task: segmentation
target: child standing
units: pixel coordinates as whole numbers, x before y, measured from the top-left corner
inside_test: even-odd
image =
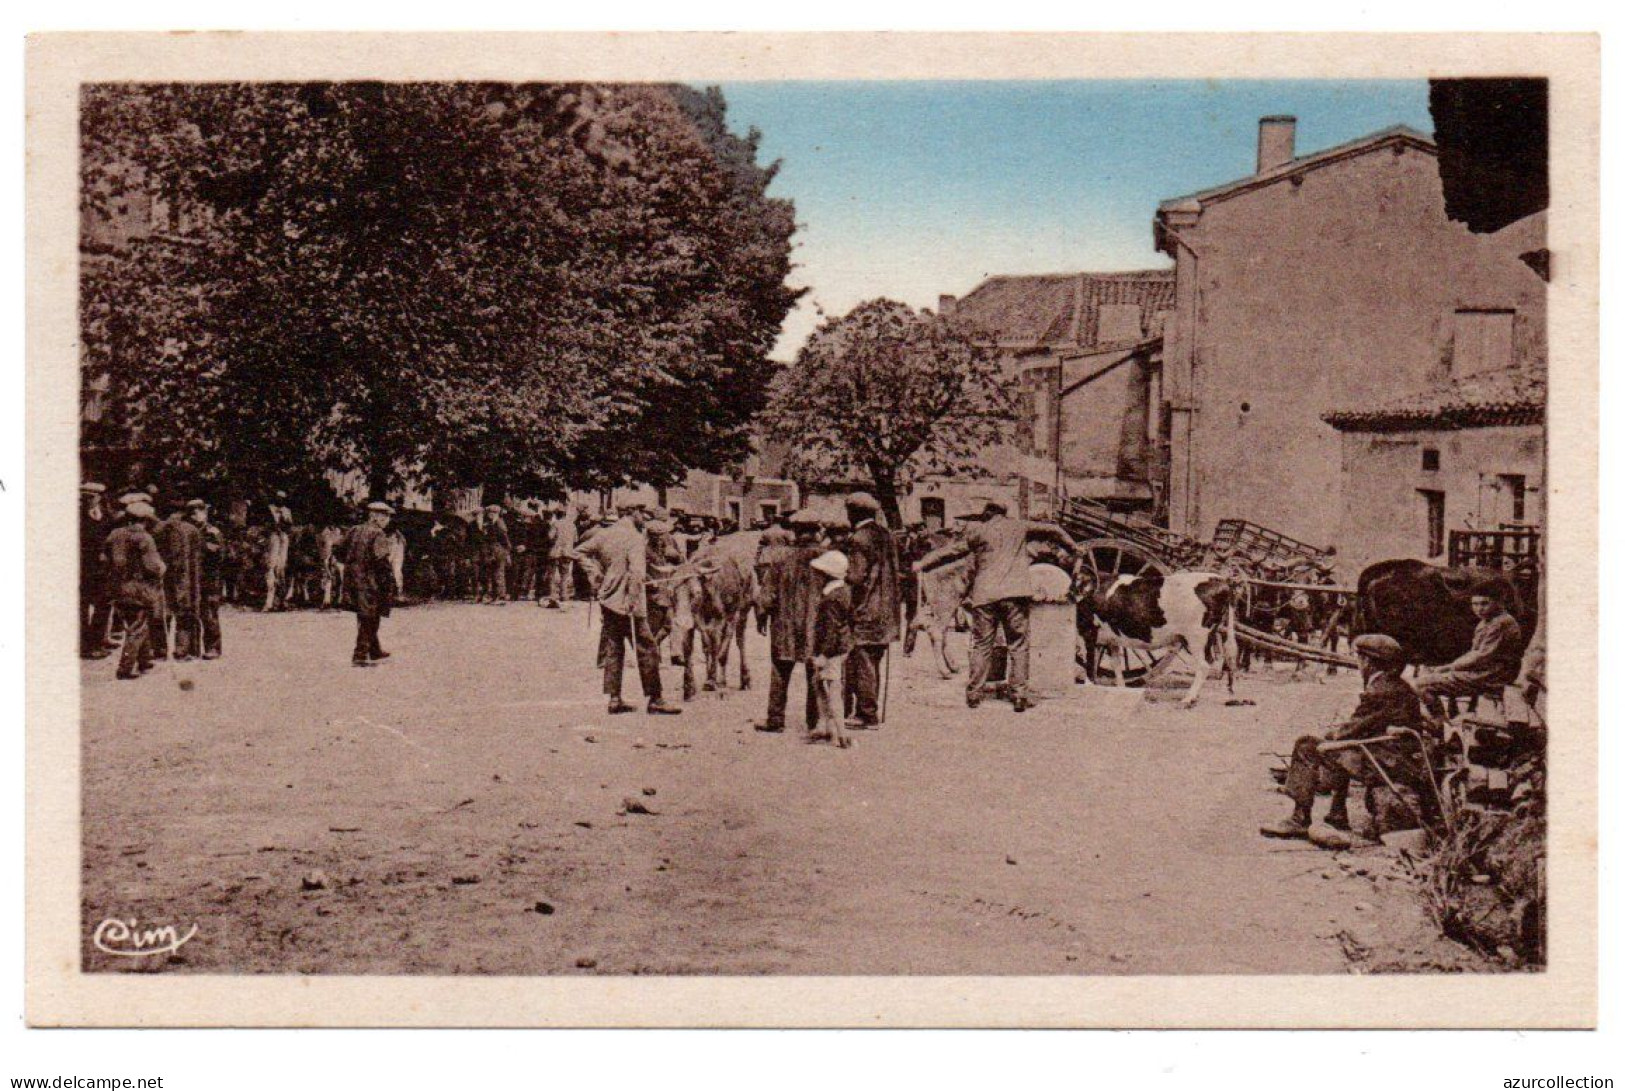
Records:
[[[845,660],[855,643],[852,619],[851,590],[846,581],[849,564],[847,556],[837,551],[827,551],[813,560],[810,567],[828,578],[820,596],[814,624],[812,652],[817,691],[817,704],[821,728],[810,735],[813,740],[827,739],[840,748],[850,747],[850,740],[845,730],[840,694]]]

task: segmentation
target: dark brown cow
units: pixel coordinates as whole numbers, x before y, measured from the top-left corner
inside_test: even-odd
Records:
[[[1500,599],[1520,625],[1526,647],[1539,618],[1539,568],[1532,562],[1524,562],[1510,572],[1486,568],[1448,568],[1414,560],[1389,560],[1369,566],[1358,577],[1354,634],[1382,633],[1399,641],[1410,663],[1435,667],[1452,662],[1470,650],[1477,621],[1469,602],[1475,593],[1487,593]]]

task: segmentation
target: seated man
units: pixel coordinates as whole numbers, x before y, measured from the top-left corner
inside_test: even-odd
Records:
[[[1470,697],[1488,693],[1499,693],[1503,687],[1514,683],[1520,673],[1524,641],[1521,627],[1497,598],[1487,593],[1475,593],[1471,599],[1472,610],[1479,619],[1469,651],[1445,667],[1425,672],[1416,684],[1416,690],[1430,716],[1443,714],[1442,697]]]
[[[1358,747],[1322,754],[1320,744],[1324,742],[1383,737],[1389,727],[1421,728],[1423,721],[1417,695],[1400,676],[1405,664],[1402,648],[1392,637],[1379,634],[1365,634],[1353,641],[1365,688],[1351,718],[1332,730],[1323,740],[1311,735],[1299,738],[1294,747],[1285,782],[1286,793],[1294,800],[1294,810],[1287,820],[1260,828],[1263,836],[1279,838],[1309,838],[1313,801],[1322,778],[1331,789],[1331,804],[1324,823],[1341,833],[1350,830],[1347,801],[1351,776],[1375,776]]]

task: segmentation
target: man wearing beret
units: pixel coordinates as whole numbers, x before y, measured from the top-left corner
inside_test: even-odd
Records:
[[[102,551],[102,562],[125,629],[124,641],[117,672],[118,679],[133,679],[152,668],[154,655],[151,627],[153,618],[162,607],[165,564],[150,531],[157,519],[152,506],[144,501],[133,501],[126,509],[124,520],[109,534]]]
[[[846,498],[846,510],[852,530],[845,549],[849,564],[846,580],[852,589],[852,623],[855,646],[846,659],[844,685],[848,726],[861,729],[877,727],[880,721],[879,698],[880,666],[890,644],[899,640],[901,605],[898,552],[892,533],[878,522],[880,506],[872,495],[859,491]]]
[[[367,505],[367,521],[354,528],[344,543],[345,587],[346,606],[357,614],[357,635],[351,663],[356,667],[370,667],[390,654],[381,648],[379,640],[381,619],[390,615],[396,589],[386,529],[393,514],[392,506],[376,500]]]
[[[1391,726],[1417,730],[1424,725],[1418,694],[1400,677],[1405,665],[1402,647],[1389,635],[1365,634],[1353,641],[1365,687],[1352,716],[1321,739],[1309,734],[1296,740],[1285,781],[1285,792],[1293,799],[1294,809],[1289,819],[1260,828],[1263,836],[1278,838],[1311,838],[1313,801],[1322,783],[1331,789],[1331,802],[1324,824],[1343,834],[1350,830],[1347,801],[1351,776],[1376,776],[1357,747],[1322,754],[1321,742],[1380,738]],[[1391,776],[1417,785],[1423,777],[1414,756],[1395,750],[1392,769],[1384,762]]]

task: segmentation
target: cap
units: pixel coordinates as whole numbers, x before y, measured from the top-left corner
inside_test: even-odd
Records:
[[[1404,652],[1397,640],[1385,634],[1365,634],[1355,638],[1352,644],[1356,653],[1378,661],[1391,662],[1403,662]]]
[[[992,498],[986,498],[982,500],[983,506],[982,516],[987,517],[996,514],[1007,514],[1008,510],[1006,503],[1000,500]]]
[[[88,481],[81,484],[80,488],[80,492],[88,494],[99,495],[106,491],[106,486],[100,483],[92,481]]]
[[[835,579],[845,579],[850,564],[846,555],[838,551],[829,551],[822,554],[810,563],[810,567]]]
[[[847,507],[871,511],[880,511],[880,506],[877,500],[870,494],[862,491],[850,494],[845,501]]]
[[[132,505],[138,503],[145,503],[150,504],[152,499],[149,493],[138,491],[134,491],[123,494],[119,498],[119,503],[127,508]]]
[[[155,518],[156,514],[151,504],[146,501],[135,501],[126,507],[127,514],[133,517],[145,519]]]
[[[208,510],[209,506],[208,503],[200,498],[195,498],[188,501],[185,506],[190,510]]]
[[[369,512],[380,512],[388,514],[394,514],[394,510],[392,506],[385,502],[381,501],[372,501],[365,506]]]
[[[501,504],[487,504],[484,509],[487,513],[500,514],[502,510]]]
[[[648,510],[652,519],[656,521],[664,521],[670,519],[670,512],[666,509],[662,507],[655,507]]]

